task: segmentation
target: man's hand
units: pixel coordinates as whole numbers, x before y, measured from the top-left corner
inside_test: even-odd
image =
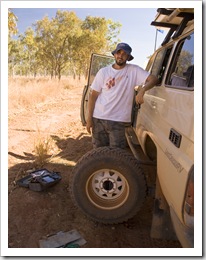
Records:
[[[136,103],[139,104],[145,103],[144,102],[144,98],[143,98],[146,91],[152,88],[158,83],[158,79],[157,77],[153,75],[149,75],[146,80],[144,85],[143,85],[138,88],[138,92],[135,99],[136,99]]]
[[[91,118],[87,120],[86,128],[88,133],[91,134],[91,130],[93,125],[92,119]]]
[[[95,105],[96,99],[98,98],[99,92],[98,92],[94,90],[93,89],[90,93],[89,97],[88,108],[88,117],[86,121],[87,121],[86,128],[89,134],[90,133],[91,135],[91,130],[93,126],[93,122],[92,117],[93,119],[93,113]]]
[[[143,104],[144,102],[144,98],[143,98],[145,93],[145,89],[144,88],[140,88],[140,90],[138,90],[138,92],[135,98],[137,104]]]

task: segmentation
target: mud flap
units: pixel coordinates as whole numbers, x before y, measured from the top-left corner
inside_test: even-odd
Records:
[[[173,225],[171,220],[169,207],[165,199],[160,186],[158,178],[158,176],[156,182],[155,201],[154,199],[153,214],[151,230],[150,234],[151,238],[161,239],[172,240],[178,240],[174,230]]]

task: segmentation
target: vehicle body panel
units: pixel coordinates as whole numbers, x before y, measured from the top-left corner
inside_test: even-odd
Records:
[[[157,150],[157,174],[160,185],[165,198],[170,208],[171,216],[176,233],[183,246],[188,247],[193,247],[194,243],[194,229],[186,226],[184,216],[184,207],[186,192],[190,171],[194,164],[194,87],[192,88],[168,85],[168,77],[172,75],[172,68],[174,72],[174,63],[179,53],[178,49],[181,43],[187,39],[191,39],[194,28],[193,20],[189,25],[176,39],[171,39],[155,52],[148,63],[147,69],[151,71],[153,66],[161,64],[160,60],[155,60],[158,54],[162,52],[161,58],[165,59],[164,55],[168,49],[169,56],[165,65],[164,72],[160,84],[147,92],[144,97],[144,103],[139,111],[135,131],[140,144],[144,152],[147,153],[145,145],[148,136],[152,139],[156,146]],[[180,138],[178,145],[175,145],[171,140],[171,133],[176,133],[175,137]],[[166,22],[167,17],[158,16],[156,21]],[[180,18],[171,21],[177,24],[181,22]],[[156,67],[153,71],[158,71]],[[193,61],[194,57],[190,60]]]

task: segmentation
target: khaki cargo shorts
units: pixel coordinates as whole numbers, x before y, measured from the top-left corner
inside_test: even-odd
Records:
[[[129,123],[119,122],[94,118],[93,118],[92,139],[93,147],[96,148],[104,146],[116,147],[123,148],[123,149],[127,147],[127,142],[125,134],[125,127],[129,126],[131,124]]]

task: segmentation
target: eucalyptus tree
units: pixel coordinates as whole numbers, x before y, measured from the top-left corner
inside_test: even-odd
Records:
[[[74,12],[64,11],[58,10],[55,17],[50,20],[47,16],[35,24],[36,37],[39,48],[38,54],[46,67],[50,70],[51,77],[56,76],[60,79],[62,72],[65,72],[67,68],[74,76],[79,75],[86,75],[91,54],[95,52],[101,53],[105,53],[108,48],[110,49],[115,39],[119,33],[121,25],[119,23],[115,23],[111,20],[107,20],[103,17],[95,17],[87,16],[83,21],[77,17]]]
[[[21,46],[22,46],[22,50],[20,54],[21,58],[21,66],[23,67],[24,73],[25,75],[30,76],[36,76],[39,68],[40,68],[40,63],[37,56],[38,48],[38,46],[36,40],[35,33],[31,27],[29,27],[25,32],[23,36],[22,33],[19,37]]]
[[[51,78],[52,77],[57,75],[60,80],[62,71],[68,63],[71,63],[73,54],[76,49],[76,39],[80,33],[80,26],[81,21],[74,12],[63,11],[57,11],[56,16],[50,20],[48,17],[44,17],[43,19],[38,21],[35,25],[36,30],[36,40],[38,44],[38,55],[46,68],[50,71]]]
[[[10,8],[8,10],[8,61],[9,69],[8,67],[9,73],[11,76],[15,75],[16,56],[17,52],[18,53],[17,49],[17,45],[18,45],[12,38],[12,36],[16,35],[18,31],[17,27],[17,23],[18,19],[16,15],[14,14]]]
[[[18,17],[14,14],[10,8],[8,10],[8,36],[11,37],[14,35],[16,35],[18,31],[17,26]]]
[[[79,75],[83,74],[87,77],[89,61],[92,53],[108,54],[108,52],[112,50],[116,42],[115,40],[120,32],[121,24],[113,22],[111,19],[107,20],[103,17],[97,17],[87,16],[83,22],[81,27],[82,29],[82,34],[79,39],[78,44],[78,52],[76,52],[76,65]]]
[[[75,12],[63,11],[58,10],[53,18],[46,16],[32,25],[34,29],[30,27],[26,30],[24,34],[19,35],[18,39],[11,42],[10,48],[12,51],[9,56],[12,61],[12,64],[16,64],[16,68],[18,65],[18,73],[22,75],[36,75],[37,73],[51,76],[51,78],[56,77],[60,79],[62,74],[68,75],[69,74],[75,76],[73,77],[84,75],[86,78],[88,70],[89,62],[92,53],[100,53],[105,54],[113,49],[116,44],[118,34],[120,33],[121,24],[113,22],[111,19],[107,20],[103,17],[96,17],[88,16],[83,20],[82,20],[76,16]],[[10,18],[14,23],[10,22],[10,34],[15,33],[15,17],[11,13]]]

